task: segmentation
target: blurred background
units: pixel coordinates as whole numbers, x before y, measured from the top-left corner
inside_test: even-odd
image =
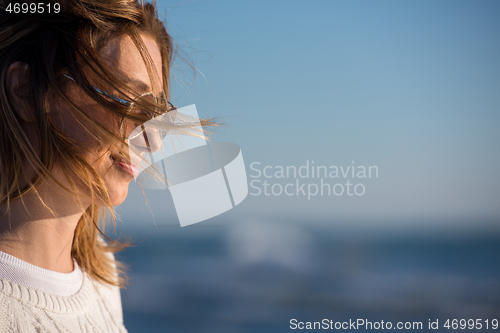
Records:
[[[196,104],[200,116],[217,117],[225,126],[214,131],[213,141],[234,142],[241,147],[250,186],[248,197],[237,207],[221,215],[195,225],[180,228],[170,193],[147,190],[147,203],[139,186],[132,184],[127,200],[117,208],[120,218],[115,236],[131,236],[136,245],[118,255],[129,266],[129,287],[122,291],[125,324],[130,332],[289,332],[291,319],[304,322],[326,319],[340,322],[354,320],[422,322],[425,332],[429,321],[440,320],[440,332],[446,319],[500,319],[500,1],[209,1],[158,1],[159,12],[177,45],[171,100],[177,106]],[[378,174],[368,178],[351,177],[276,178],[278,167],[314,165],[330,167],[377,166]],[[303,195],[296,191],[295,183],[320,185],[321,180],[330,184],[363,184],[363,195]],[[276,194],[291,182],[293,195]],[[264,194],[264,180],[269,183],[268,195]],[[261,172],[268,165],[268,179]]]

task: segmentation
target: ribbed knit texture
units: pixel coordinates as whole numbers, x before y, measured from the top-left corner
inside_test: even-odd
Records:
[[[15,283],[0,279],[0,332],[22,333],[61,332],[76,333],[80,332],[111,333],[120,333],[127,332],[123,324],[123,318],[119,288],[105,285],[91,279],[84,272],[84,279],[81,289],[75,294],[71,296],[58,296],[20,285]]]
[[[69,273],[62,273],[53,271],[36,266],[15,257],[7,253],[0,251],[0,279],[13,282],[20,285],[46,292],[52,294],[62,296],[71,296],[80,290],[83,282],[83,273],[75,260],[74,263],[74,270]]]

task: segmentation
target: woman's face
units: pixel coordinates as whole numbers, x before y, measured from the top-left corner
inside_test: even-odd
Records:
[[[79,124],[64,118],[62,113],[60,125],[66,133],[84,144],[86,149],[82,150],[87,162],[91,164],[103,179],[113,206],[121,204],[127,196],[129,183],[134,177],[134,169],[131,165],[130,157],[121,155],[117,148],[106,146],[88,134]],[[162,61],[159,49],[155,41],[146,34],[141,36],[155,66],[157,82],[156,87],[152,87],[146,66],[137,48],[129,36],[122,36],[112,39],[108,45],[103,49],[102,54],[108,61],[122,73],[127,75],[126,81],[139,93],[151,92],[158,97],[162,92]],[[120,134],[117,117],[100,105],[86,97],[75,84],[70,93],[71,99],[85,112],[98,123],[104,126],[116,134]],[[80,198],[84,204],[90,204],[90,194]],[[107,202],[97,202],[98,205],[107,205]],[[127,126],[128,130],[132,130],[131,126]],[[138,156],[132,156],[134,160]]]

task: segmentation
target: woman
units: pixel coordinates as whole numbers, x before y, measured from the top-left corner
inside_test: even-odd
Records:
[[[60,2],[60,12],[6,12],[7,4],[1,4],[0,21],[0,191],[0,332],[126,332],[123,322],[119,287],[123,286],[120,267],[112,254],[125,246],[110,240],[104,241],[100,234],[106,213],[124,201],[135,171],[127,147],[127,137],[132,130],[154,116],[168,111],[169,67],[172,56],[172,44],[163,24],[158,19],[153,5],[124,0],[74,0]],[[56,3],[44,1],[43,6],[55,8]],[[148,144],[144,151],[152,150],[153,145]]]

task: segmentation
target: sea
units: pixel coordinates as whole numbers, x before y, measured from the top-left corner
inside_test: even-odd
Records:
[[[369,331],[394,330],[426,332],[481,331],[500,332],[500,232],[460,232],[409,230],[391,231],[390,227],[381,228],[378,232],[368,231],[361,227],[346,229],[308,221],[294,224],[253,221],[226,225],[181,227],[157,225],[127,233],[132,237],[133,245],[116,256],[128,266],[128,286],[121,292],[125,325],[130,333],[165,332],[232,332],[350,331],[354,330]]]

